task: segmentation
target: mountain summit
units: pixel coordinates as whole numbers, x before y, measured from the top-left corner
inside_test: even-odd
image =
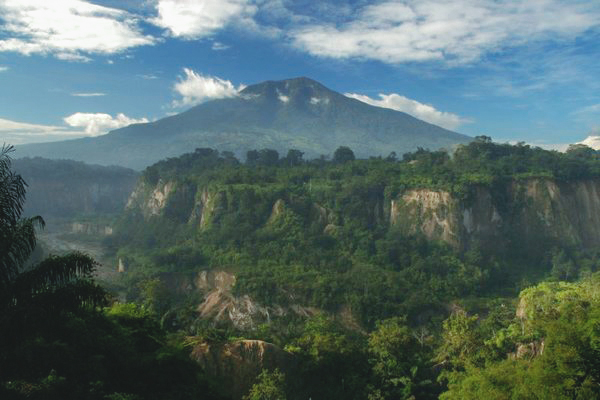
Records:
[[[242,90],[237,97],[210,101],[196,106],[182,113],[149,123],[132,125],[112,131],[103,136],[58,142],[23,145],[18,147],[16,156],[36,156],[73,159],[103,165],[119,165],[137,169],[141,169],[161,159],[176,156],[199,147],[207,147],[231,151],[242,157],[250,149],[273,148],[283,153],[292,148],[302,150],[310,157],[332,153],[339,146],[348,146],[360,157],[381,155],[386,156],[393,151],[399,154],[414,150],[418,147],[436,149],[468,142],[470,138],[417,119],[405,113],[369,105],[336,92],[309,78],[302,77],[279,81],[269,81],[249,86]]]

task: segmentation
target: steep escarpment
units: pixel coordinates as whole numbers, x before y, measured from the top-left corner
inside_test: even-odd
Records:
[[[408,235],[422,234],[429,239],[443,241],[457,248],[469,248],[475,241],[506,241],[508,235],[519,235],[523,240],[541,235],[587,248],[600,245],[600,180],[592,179],[564,182],[543,178],[510,181],[493,191],[488,186],[472,185],[467,196],[459,196],[448,191],[432,188],[420,188],[408,189],[395,196],[386,196],[384,186],[367,198],[357,197],[354,207],[363,209],[366,213],[361,222],[386,229],[396,229]],[[179,185],[173,181],[159,182],[152,187],[142,181],[131,195],[128,204],[129,209],[138,209],[147,218],[153,216],[168,216],[171,209],[179,207],[178,212],[183,213],[181,220],[205,231],[211,222],[237,214],[253,213],[258,226],[276,225],[285,215],[299,217],[302,226],[309,226],[327,235],[334,235],[338,226],[353,222],[353,210],[336,207],[339,202],[336,193],[324,193],[300,199],[278,187],[254,189],[231,186],[191,188]],[[188,191],[187,196],[194,199],[182,207],[181,187]]]
[[[28,186],[25,207],[25,215],[41,215],[47,218],[71,218],[84,215],[117,214],[122,211],[138,179],[138,175],[134,170],[118,167],[105,167],[67,160],[51,160],[40,158],[26,158],[13,161],[16,171],[21,174]]]
[[[325,310],[331,317],[342,312],[357,319],[357,330],[371,328],[378,318],[402,314],[420,322],[447,310],[447,302],[469,293],[475,295],[492,289],[511,290],[524,281],[552,274],[569,278],[595,268],[593,262],[579,265],[572,259],[575,253],[591,253],[599,244],[600,177],[596,159],[508,145],[495,145],[485,139],[459,148],[452,158],[445,152],[420,151],[397,158],[346,161],[302,160],[301,153],[292,151],[283,159],[269,149],[254,152],[247,163],[242,164],[231,155],[206,148],[150,167],[143,175],[110,239],[131,275],[139,280],[184,272],[194,275],[201,271],[229,271],[237,277],[229,290],[214,288],[193,301],[195,315],[247,331],[290,317],[312,314],[304,310]]]

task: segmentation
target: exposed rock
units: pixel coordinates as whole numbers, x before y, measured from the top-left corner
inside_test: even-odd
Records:
[[[405,232],[410,234],[421,233],[431,239],[442,240],[454,245],[458,246],[460,241],[460,228],[456,211],[459,207],[458,203],[448,192],[423,189],[408,190],[398,199],[392,199],[390,209],[390,224],[400,226]]]
[[[223,199],[225,195],[221,192],[215,192],[211,191],[204,187],[196,196],[196,200],[188,221],[190,223],[197,223],[200,229],[205,229],[214,218],[216,211],[220,208],[220,203]]]
[[[126,272],[126,267],[124,262],[122,258],[119,258],[118,261],[118,266],[117,271],[120,273]]]
[[[339,228],[339,226],[332,224],[327,224],[323,230],[323,233],[333,236],[338,232]]]
[[[276,304],[265,306],[257,302],[248,295],[240,296],[234,296],[232,290],[236,280],[235,275],[224,271],[200,271],[195,280],[195,287],[205,295],[204,300],[197,308],[200,317],[222,324],[230,324],[239,329],[246,330],[252,330],[262,323],[269,323],[274,318],[292,314],[304,317],[309,317],[319,313],[316,309],[295,304],[284,307]]]
[[[511,183],[503,189],[505,198],[495,199],[488,188],[481,186],[474,186],[469,200],[457,200],[449,192],[429,189],[413,189],[390,201],[389,217],[390,225],[398,227],[408,234],[420,233],[433,240],[441,240],[457,247],[468,247],[473,240],[487,240],[501,242],[507,226],[525,240],[541,235],[569,240],[572,244],[591,247],[600,245],[600,180],[588,180],[569,183],[561,183],[548,179],[530,179]],[[496,202],[503,204],[503,210],[498,209]]]
[[[514,360],[526,358],[530,359],[539,356],[543,355],[545,344],[544,339],[539,341],[535,341],[528,343],[518,345],[515,353],[509,353],[509,358]]]
[[[88,235],[97,235],[108,236],[113,234],[113,228],[110,226],[104,224],[100,224],[83,222],[73,222],[71,225],[71,233],[76,233]]]
[[[235,275],[221,270],[212,270],[210,271],[200,271],[197,275],[195,280],[195,284],[197,288],[203,291],[210,291],[215,289],[219,289],[223,291],[230,291],[233,287],[235,285],[236,279]]]
[[[277,199],[273,205],[271,214],[268,220],[268,223],[271,223],[275,221],[285,210],[285,204],[284,200],[280,199]]]
[[[240,340],[226,343],[211,343],[205,342],[197,344],[192,351],[192,358],[202,367],[209,378],[217,382],[222,395],[236,400],[240,399],[248,392],[258,376],[263,369],[272,370],[276,368],[288,373],[294,366],[294,359],[292,355],[273,344],[258,340]]]
[[[165,182],[160,181],[151,193],[149,198],[146,204],[145,210],[148,215],[159,215],[162,210],[165,206],[169,195],[171,193],[175,186],[174,182],[169,181]]]

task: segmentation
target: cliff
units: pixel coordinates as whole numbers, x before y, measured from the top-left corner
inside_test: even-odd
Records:
[[[41,215],[45,218],[68,218],[79,217],[83,215],[118,214],[123,210],[128,198],[136,184],[138,174],[132,170],[119,167],[104,167],[67,160],[49,160],[41,158],[27,158],[14,160],[14,168],[24,179],[28,186],[24,213],[28,215]]]
[[[540,178],[536,179],[513,180],[493,189],[482,185],[472,185],[466,195],[459,196],[446,190],[426,188],[407,189],[396,195],[387,195],[386,187],[380,187],[377,192],[363,197],[356,196],[352,207],[360,209],[365,214],[363,222],[369,225],[398,230],[407,234],[421,234],[429,239],[443,241],[459,249],[467,249],[475,243],[489,242],[498,245],[517,239],[527,243],[538,240],[554,240],[586,248],[600,245],[600,179],[591,179],[568,182]],[[256,189],[231,185],[197,187],[161,180],[154,186],[140,182],[128,200],[128,210],[139,210],[146,218],[154,216],[172,217],[177,214],[179,220],[195,226],[202,231],[221,218],[241,214],[253,213],[254,220],[259,222],[257,227],[277,225],[277,221],[292,215],[301,219],[302,226],[316,228],[324,234],[335,236],[338,227],[353,220],[350,210],[340,207],[336,193],[319,193],[319,203],[311,196],[302,199],[301,212],[298,197],[280,187]]]

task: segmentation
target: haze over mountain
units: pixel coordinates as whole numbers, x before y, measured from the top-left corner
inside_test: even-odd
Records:
[[[246,87],[237,97],[210,101],[194,107],[182,113],[149,123],[136,124],[112,131],[103,136],[50,143],[29,144],[18,147],[17,157],[36,156],[77,160],[103,165],[120,165],[140,170],[161,159],[176,156],[200,147],[209,147],[224,151],[231,151],[242,157],[248,149],[271,148],[283,152],[293,148],[304,151],[308,157],[330,154],[338,147],[343,145],[352,148],[358,157],[386,156],[393,151],[399,154],[414,150],[418,147],[433,149],[446,148],[469,141],[470,137],[427,123],[402,112],[372,106],[333,91],[313,80],[304,77],[278,81],[269,81]]]

